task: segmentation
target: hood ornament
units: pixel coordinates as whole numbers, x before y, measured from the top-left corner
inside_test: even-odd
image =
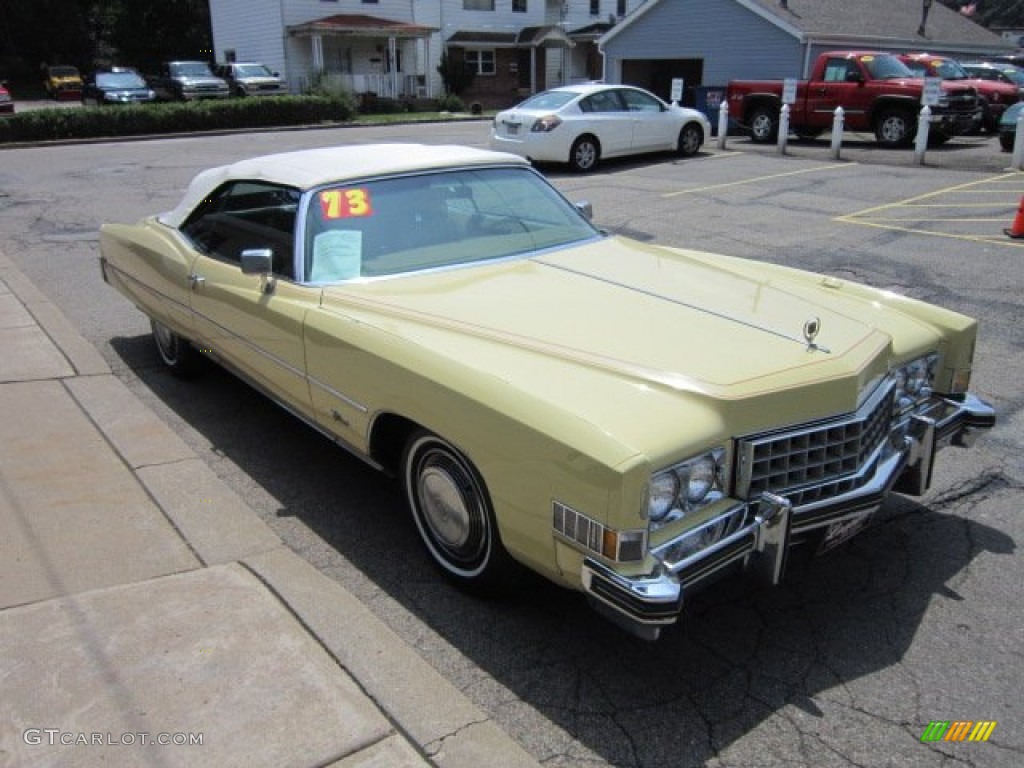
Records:
[[[806,342],[808,351],[821,351],[827,353],[830,351],[826,348],[820,347],[814,342],[821,330],[821,320],[816,316],[809,319],[804,323],[803,330],[803,335]]]

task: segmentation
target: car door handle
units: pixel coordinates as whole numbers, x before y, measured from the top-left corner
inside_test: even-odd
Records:
[[[193,291],[198,287],[202,285],[206,282],[205,278],[195,273],[192,273],[187,276],[191,287]]]

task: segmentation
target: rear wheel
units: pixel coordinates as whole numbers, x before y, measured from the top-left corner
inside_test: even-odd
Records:
[[[511,561],[501,544],[490,500],[482,480],[468,459],[453,446],[438,436],[425,430],[418,430],[410,438],[405,448],[402,461],[402,479],[409,507],[420,535],[434,561],[446,575],[461,586],[479,590],[489,590],[500,585]]]
[[[778,127],[778,117],[773,109],[767,106],[759,106],[753,112],[750,118],[750,132],[752,140],[757,143],[768,143],[777,139]]]
[[[160,357],[165,367],[175,375],[184,378],[188,378],[195,375],[200,369],[203,359],[187,339],[183,338],[156,320],[151,320],[152,333]]]
[[[600,157],[600,146],[596,138],[586,134],[576,139],[570,148],[569,163],[570,168],[577,172],[586,173],[596,168]]]
[[[907,110],[890,109],[882,112],[875,123],[875,133],[878,143],[887,147],[899,147],[906,146],[912,141],[915,131],[914,117]]]
[[[698,152],[704,140],[703,131],[699,125],[695,123],[690,123],[682,127],[678,140],[678,145],[677,150],[679,155],[685,157],[692,156]]]
[[[1015,135],[1006,133],[1001,133],[999,136],[999,142],[1003,151],[1012,152],[1014,147]]]

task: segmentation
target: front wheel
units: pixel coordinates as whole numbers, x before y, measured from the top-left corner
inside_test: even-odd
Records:
[[[1008,152],[1012,152],[1015,141],[1015,135],[1004,133],[999,134],[999,142],[1003,151]]]
[[[491,589],[500,585],[510,560],[501,543],[490,501],[482,480],[468,459],[449,443],[426,430],[419,430],[410,437],[403,454],[402,479],[409,507],[419,533],[433,559],[443,572],[461,586],[478,589]]]
[[[200,369],[203,359],[189,341],[176,334],[172,330],[155,320],[151,320],[152,334],[161,360],[167,369],[173,374],[182,378],[189,378],[195,375]]]
[[[695,123],[689,123],[682,128],[679,135],[677,151],[680,156],[685,157],[692,156],[698,152],[703,142],[703,132],[700,126]]]
[[[916,127],[914,117],[908,112],[904,110],[887,110],[880,114],[875,126],[875,133],[877,141],[884,146],[893,148],[907,146],[913,139]]]
[[[568,161],[571,169],[577,172],[586,173],[596,168],[600,157],[600,147],[595,137],[587,135],[577,138],[572,145]]]
[[[768,143],[776,140],[778,132],[778,117],[772,108],[766,106],[762,106],[755,109],[750,118],[750,132],[752,140],[756,143]]]

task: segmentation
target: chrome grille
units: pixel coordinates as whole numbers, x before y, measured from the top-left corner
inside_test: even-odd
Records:
[[[787,496],[795,507],[836,496],[855,489],[866,474],[860,471],[876,458],[877,450],[889,434],[893,407],[893,388],[890,382],[879,387],[856,413],[835,419],[800,426],[790,429],[742,438],[738,441],[737,497],[754,501],[765,491]]]

